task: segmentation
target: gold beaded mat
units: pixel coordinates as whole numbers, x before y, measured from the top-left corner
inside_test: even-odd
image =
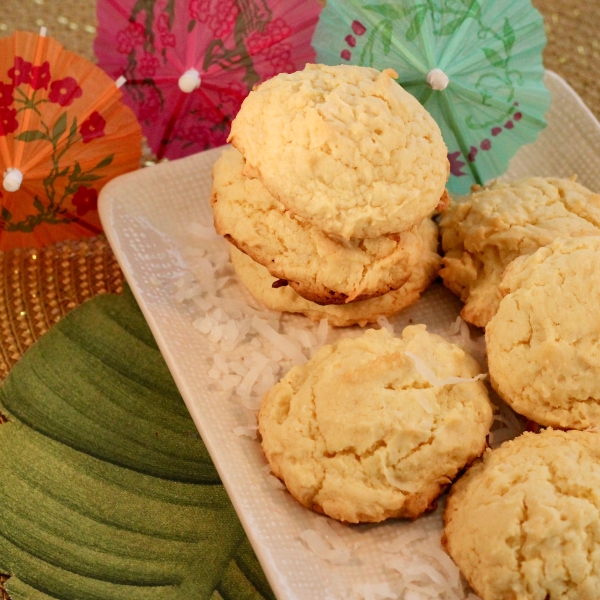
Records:
[[[91,240],[63,243],[40,250],[12,251],[0,255],[0,379],[1,381],[27,348],[64,315],[84,301],[98,294],[122,291],[123,276],[105,238],[99,237]],[[533,4],[541,11],[545,19],[548,41],[544,54],[545,65],[566,79],[596,115],[600,118],[600,79],[596,74],[600,59],[600,0],[533,0]],[[94,0],[2,0],[0,10],[0,36],[9,35],[16,29],[36,30],[43,26],[68,49],[94,60],[92,45],[96,29],[95,4]],[[8,600],[2,584],[7,579],[0,574],[0,600]]]
[[[0,300],[0,378],[4,378],[10,369],[28,347],[62,317],[85,300],[102,293],[122,291],[123,275],[104,235],[89,240],[64,242],[38,250],[18,250],[0,253],[0,288],[2,294]]]

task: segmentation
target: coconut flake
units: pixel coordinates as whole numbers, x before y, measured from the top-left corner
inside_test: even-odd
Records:
[[[326,318],[320,320],[317,328],[316,337],[316,341],[314,349],[316,351],[325,344],[329,331],[329,326],[328,322]]]
[[[306,362],[306,358],[298,348],[285,337],[276,331],[267,323],[259,318],[255,316],[252,319],[251,324],[254,329],[278,348],[284,354],[299,364]]]
[[[399,600],[399,595],[393,591],[388,582],[380,582],[378,583],[355,583],[352,587],[352,591],[355,597],[359,600]]]
[[[221,239],[215,230],[213,226],[205,226],[197,222],[192,222],[189,227],[189,232],[198,237],[202,239],[209,240],[214,240]]]
[[[431,403],[425,390],[415,390],[415,396],[417,401],[425,411],[426,413],[430,414],[434,413],[434,408]]]
[[[215,324],[211,329],[210,334],[209,332],[208,337],[211,342],[215,343],[220,341],[223,334],[223,326],[218,324]]]
[[[246,397],[250,395],[251,390],[263,369],[269,361],[267,357],[263,355],[259,355],[259,359],[255,363],[249,370],[243,380],[237,388],[236,391],[241,397]]]
[[[210,332],[213,326],[213,321],[210,317],[206,316],[207,317],[197,319],[192,323],[193,327],[197,329],[202,333],[206,335]]]
[[[351,554],[350,550],[341,538],[328,524],[324,519],[317,519],[315,522],[315,529],[310,529],[302,531],[299,536],[316,555],[336,565],[347,563],[351,559]]]
[[[488,437],[489,444],[493,449],[500,445],[506,441],[514,438],[515,436],[513,432],[507,428],[504,428],[489,432]]]
[[[404,353],[413,360],[415,367],[418,372],[428,383],[434,387],[442,387],[446,385],[450,385],[462,383],[476,382],[487,377],[487,373],[480,374],[472,378],[467,378],[452,376],[443,379],[439,378],[427,364],[419,357],[413,353],[408,351]]]
[[[409,563],[403,561],[402,564],[401,569],[398,569],[407,582],[414,583],[429,584],[429,580],[443,588],[447,584],[445,577],[436,569],[432,566],[421,561],[413,561]],[[389,561],[390,565],[395,563],[397,566],[397,561]],[[398,568],[396,566],[392,568]]]
[[[329,521],[323,518],[317,518],[315,521],[315,526],[316,530],[324,536],[335,548],[346,551],[349,550],[348,547],[344,541],[333,528],[330,524]]]
[[[377,317],[377,324],[382,328],[387,329],[393,336],[395,332],[394,327],[389,321],[386,317],[381,315]]]
[[[446,552],[441,548],[440,544],[430,541],[428,543],[418,547],[418,551],[423,554],[426,559],[434,559],[439,565],[446,578],[449,582],[452,588],[461,589],[460,571],[458,567]]]
[[[378,545],[381,551],[388,553],[396,553],[407,548],[407,546],[416,541],[426,539],[427,534],[421,530],[410,530],[398,536],[393,542]]]
[[[293,327],[290,327],[285,334],[297,340],[303,348],[311,349],[316,343],[316,337],[309,331],[305,329],[301,329]]]
[[[246,436],[252,439],[257,439],[257,434],[258,426],[239,426],[233,429],[233,433],[238,436]]]
[[[386,465],[382,458],[382,467],[383,473],[385,477],[389,484],[405,493],[414,493],[418,491],[420,484],[415,482],[402,481],[396,478],[395,473]]]
[[[231,374],[222,378],[219,382],[222,389],[226,391],[231,390],[237,386],[240,382],[241,378],[239,375]]]
[[[193,298],[194,302],[198,308],[204,312],[208,312],[213,306],[213,304],[205,298],[202,296],[197,296]]]

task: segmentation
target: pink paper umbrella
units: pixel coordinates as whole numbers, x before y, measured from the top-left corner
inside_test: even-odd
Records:
[[[303,68],[307,62],[314,62],[315,54],[310,44],[321,8],[318,0],[133,0],[98,0],[97,11],[99,24],[95,47],[98,64],[113,77],[124,76],[127,80],[123,99],[137,114],[150,146],[158,157],[176,158],[224,144],[229,133],[230,125],[243,100],[255,85],[281,72],[292,72]]]

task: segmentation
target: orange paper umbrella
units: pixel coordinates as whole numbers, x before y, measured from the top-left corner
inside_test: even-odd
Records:
[[[132,111],[121,102],[121,92],[115,82],[100,69],[82,57],[66,50],[42,30],[41,34],[18,32],[8,38],[0,39],[0,191],[0,251],[18,247],[38,247],[65,239],[95,235],[101,231],[97,208],[98,193],[102,186],[115,176],[138,168],[141,154],[141,129]]]

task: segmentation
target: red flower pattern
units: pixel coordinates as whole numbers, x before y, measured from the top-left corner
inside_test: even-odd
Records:
[[[248,88],[237,82],[231,82],[228,86],[218,91],[219,101],[222,107],[222,111],[231,115],[231,119],[236,115],[240,108],[243,101],[248,93]]]
[[[118,52],[124,54],[128,54],[137,46],[141,46],[145,40],[145,29],[143,24],[135,22],[130,22],[127,27],[116,34],[117,48]]]
[[[13,108],[5,107],[0,107],[0,138],[14,132],[19,126],[18,122],[16,118],[17,114],[17,110]]]
[[[269,48],[266,54],[267,59],[273,67],[273,75],[284,72],[294,72],[296,69],[291,59],[292,46],[289,44],[279,44]]]
[[[31,87],[35,90],[43,89],[47,89],[51,79],[50,66],[49,62],[45,61],[42,65],[32,67],[31,72]]]
[[[161,44],[165,47],[169,47],[174,48],[176,44],[176,39],[174,34],[167,32],[161,32],[159,36]]]
[[[73,101],[81,97],[83,93],[82,89],[74,78],[70,77],[66,77],[66,78],[52,82],[50,88],[49,98],[50,102],[57,103],[62,107],[69,106],[73,103]]]
[[[22,84],[27,84],[31,82],[31,77],[32,63],[29,62],[20,57],[15,57],[14,67],[8,70],[8,75],[13,81],[13,85],[16,87]]]
[[[255,55],[272,46],[280,42],[291,35],[292,30],[283,19],[278,18],[267,24],[263,33],[257,31],[253,31],[246,40],[246,46],[250,55]]]
[[[73,197],[72,202],[76,208],[77,216],[81,217],[93,210],[97,210],[98,196],[98,192],[93,188],[88,188],[84,186],[79,186]]]
[[[14,100],[13,94],[14,90],[14,86],[0,82],[0,107],[7,107],[11,105]]]
[[[161,99],[159,93],[154,88],[147,86],[147,94],[145,100],[140,104],[139,111],[139,118],[141,121],[152,122],[157,120],[161,109]]]
[[[98,111],[94,111],[80,126],[80,134],[81,134],[83,143],[88,143],[95,139],[105,136],[105,131],[106,121],[100,114]]]
[[[176,43],[175,35],[170,32],[169,23],[169,16],[165,13],[161,13],[158,17],[156,21],[156,28],[158,32],[158,36],[163,47],[175,47]]]
[[[238,16],[239,10],[235,0],[191,0],[189,6],[190,17],[206,24],[217,38],[222,38],[231,32]]]
[[[216,131],[210,130],[210,124],[199,123],[190,127],[180,135],[184,138],[184,140],[200,144],[205,149],[226,144],[227,132]]]
[[[159,61],[156,57],[149,53],[145,53],[142,57],[139,62],[139,68],[140,74],[146,77],[151,77],[155,75],[156,71],[159,66]]]

